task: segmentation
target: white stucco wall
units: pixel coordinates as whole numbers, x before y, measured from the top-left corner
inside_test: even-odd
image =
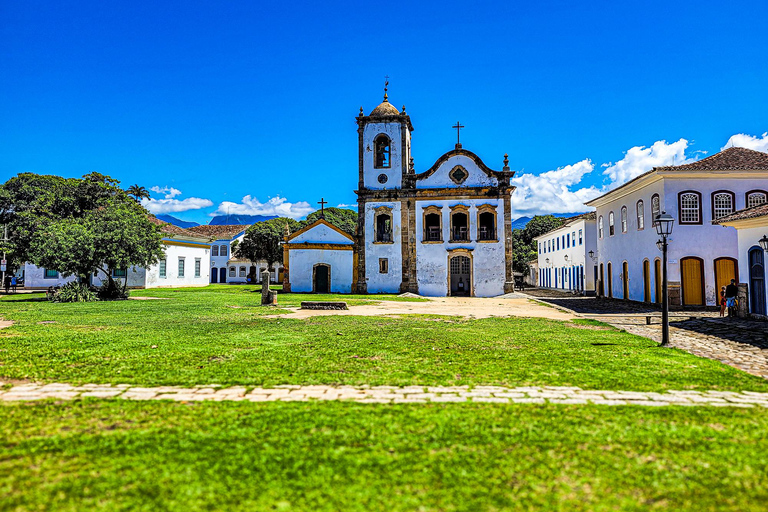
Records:
[[[289,265],[290,271],[289,276],[292,292],[313,292],[313,269],[316,264],[326,264],[330,266],[330,275],[331,279],[330,286],[331,293],[351,293],[353,276],[353,250],[306,249],[289,249]]]
[[[364,183],[366,188],[378,190],[387,189],[402,188],[402,127],[400,123],[367,123],[363,130],[363,161]],[[387,135],[390,139],[390,168],[374,168],[374,139],[382,133]],[[379,174],[385,174],[388,178],[386,183],[382,184],[378,180]],[[408,156],[406,154],[406,166]],[[406,147],[410,146],[409,142]]]
[[[294,244],[299,243],[328,243],[353,244],[352,240],[335,230],[323,224],[320,224],[299,235],[290,240],[290,243]]]
[[[367,283],[367,292],[372,293],[395,293],[399,292],[402,279],[402,250],[401,229],[402,225],[401,216],[401,202],[372,202],[365,205],[365,238],[366,256],[365,260]],[[375,215],[376,209],[383,206],[392,208],[392,243],[383,243],[375,242]],[[380,273],[379,261],[382,257],[388,260],[388,273]]]
[[[747,283],[751,287],[749,263],[749,251],[753,248],[760,248],[759,241],[762,237],[768,235],[768,218],[764,218],[764,225],[759,227],[745,228],[737,230],[738,246],[738,252],[739,278],[740,282]],[[766,297],[768,298],[768,275],[765,275],[764,281]],[[764,262],[768,264],[768,254],[763,252]],[[750,312],[753,312],[752,307],[750,303]],[[764,265],[764,269],[768,267],[768,265]]]
[[[60,275],[57,279],[44,278],[45,273],[45,269],[29,263],[24,264],[24,287],[31,289],[46,289],[51,286],[60,286],[68,282],[75,281],[77,277],[73,276],[65,278]]]
[[[536,243],[538,256],[537,261],[542,279],[539,280],[539,286],[543,287],[590,292],[595,292],[594,268],[595,262],[588,256],[589,251],[597,251],[596,240],[596,221],[580,219],[534,239]],[[568,242],[563,246],[563,235],[567,235]],[[583,268],[583,280],[579,279]],[[551,244],[554,248],[549,250]],[[558,249],[558,239],[560,244]]]
[[[655,297],[654,259],[662,257],[655,244],[658,239],[651,218],[651,198],[654,193],[659,193],[662,210],[676,218],[669,244],[668,278],[670,282],[681,282],[680,259],[687,257],[697,257],[703,259],[704,291],[707,305],[717,305],[717,293],[715,289],[714,260],[721,257],[738,258],[738,243],[736,229],[710,224],[713,218],[711,195],[714,191],[727,190],[735,193],[735,210],[745,208],[745,193],[752,189],[768,189],[768,180],[754,179],[739,179],[733,176],[728,179],[716,178],[681,178],[667,177],[597,208],[598,216],[603,216],[605,231],[603,239],[597,242],[599,258],[606,272],[605,280],[607,285],[607,263],[611,261],[613,274],[612,285],[614,298],[624,298],[621,271],[623,261],[627,261],[629,269],[628,282],[630,300],[642,301],[644,289],[642,266],[644,260],[648,258],[651,268],[651,296]],[[702,211],[702,225],[681,225],[678,207],[678,192],[693,190],[701,193]],[[645,229],[638,232],[635,211],[636,203],[641,198],[645,203]],[[621,233],[621,206],[628,206],[628,233]],[[608,219],[610,210],[615,214],[615,235],[610,238]]]
[[[170,287],[197,287],[208,286],[210,279],[210,246],[192,247],[166,244],[164,247],[166,264],[166,278],[159,277],[159,263],[147,268],[145,286],[149,288]],[[184,258],[185,264],[184,277],[179,277],[179,258]],[[195,261],[200,258],[200,277],[195,277]]]
[[[460,165],[465,168],[469,175],[464,182],[461,183],[460,187],[484,187],[497,185],[497,180],[489,176],[479,168],[471,158],[463,155],[451,156],[447,161],[440,165],[436,171],[427,178],[417,181],[416,188],[422,189],[427,188],[444,188],[446,187],[455,188],[459,186],[449,178],[449,173],[455,166]]]
[[[448,261],[449,251],[455,249],[469,249],[472,254],[472,275],[475,296],[482,297],[498,296],[504,294],[505,272],[505,261],[503,223],[503,199],[484,199],[480,200],[460,200],[416,201],[416,239],[417,278],[419,293],[426,296],[448,296]],[[496,205],[496,228],[497,242],[477,242],[477,207],[485,204]],[[469,207],[469,241],[450,243],[450,207],[460,204]],[[442,213],[442,242],[434,242],[424,243],[423,209],[429,206],[438,206]]]

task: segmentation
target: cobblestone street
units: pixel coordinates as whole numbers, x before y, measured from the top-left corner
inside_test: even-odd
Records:
[[[768,322],[735,318],[720,318],[718,311],[702,310],[670,311],[670,344],[698,356],[717,360],[752,374],[768,379]],[[657,306],[611,299],[599,299],[592,297],[580,297],[558,291],[533,289],[525,292],[541,301],[568,310],[584,318],[599,320],[629,332],[661,342],[661,311]],[[646,324],[646,316],[651,316],[651,325]]]
[[[768,408],[768,393],[713,391],[668,391],[663,393],[607,390],[586,390],[576,387],[545,386],[541,387],[457,386],[411,386],[405,387],[383,386],[338,387],[319,385],[304,386],[286,385],[264,388],[201,386],[189,388],[169,386],[147,387],[89,384],[78,386],[62,383],[16,385],[0,393],[0,401],[30,401],[46,399],[71,400],[90,398],[140,400],[205,401],[248,401],[255,402],[329,400],[345,400],[360,403],[383,403],[387,404],[483,402],[487,403],[586,404],[664,406],[675,405],[749,408],[754,407]]]

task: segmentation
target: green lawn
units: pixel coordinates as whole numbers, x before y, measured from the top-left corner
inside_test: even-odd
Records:
[[[660,390],[667,389],[710,389],[768,391],[767,382],[714,361],[702,359],[679,350],[658,348],[652,341],[612,329],[600,328],[587,321],[566,322],[520,318],[473,320],[445,317],[410,316],[398,319],[374,317],[327,316],[303,320],[263,317],[281,310],[258,306],[259,295],[252,287],[219,285],[202,289],[150,290],[133,293],[165,299],[55,305],[26,294],[0,300],[0,315],[17,323],[0,332],[0,378],[79,383],[126,383],[146,385],[182,385],[209,384],[263,386],[280,384],[461,385],[572,385],[592,389]],[[297,305],[301,300],[326,298],[296,294],[279,295],[282,305]],[[397,297],[330,296],[357,304]]]
[[[171,403],[95,400],[79,402],[0,405],[0,510],[98,510],[411,511],[612,511],[616,510],[737,511],[765,511],[768,490],[768,410],[726,410],[717,408],[496,405],[488,404],[383,406],[342,403]]]

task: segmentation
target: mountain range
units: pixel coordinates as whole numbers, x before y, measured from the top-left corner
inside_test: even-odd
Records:
[[[517,219],[513,220],[511,225],[512,229],[521,229],[525,228],[526,224],[533,218],[525,216]],[[578,213],[554,213],[550,215],[560,218],[567,218],[579,215],[584,212]]]
[[[278,217],[276,216],[248,215],[220,215],[212,218],[208,225],[249,225]],[[199,223],[182,220],[167,214],[162,214],[155,216],[160,220],[182,228],[187,228],[201,225]]]

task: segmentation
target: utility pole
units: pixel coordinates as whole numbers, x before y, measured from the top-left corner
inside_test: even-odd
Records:
[[[6,275],[7,264],[5,246],[8,241],[7,232],[7,225],[4,225],[4,230],[2,242],[3,242],[3,254],[2,261],[0,267],[1,272],[2,270],[2,280],[0,281],[0,285],[3,286],[5,285],[5,281]]]

